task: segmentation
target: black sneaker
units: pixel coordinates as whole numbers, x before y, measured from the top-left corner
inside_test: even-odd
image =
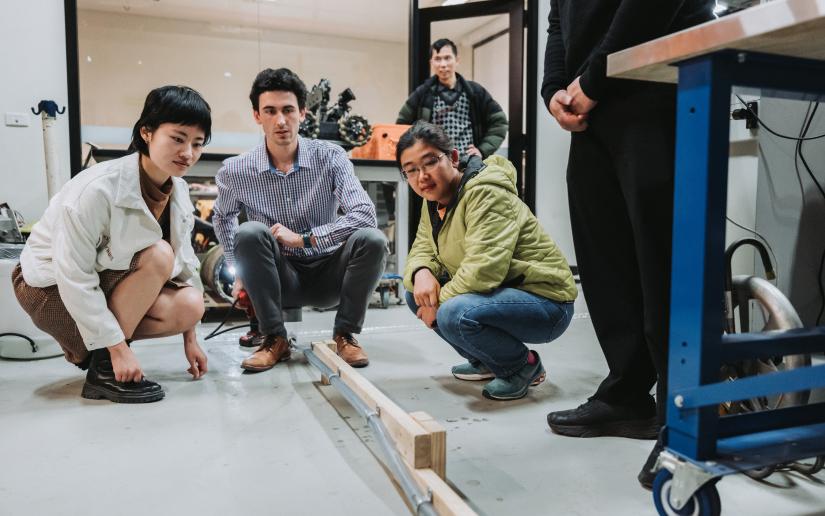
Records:
[[[138,382],[117,382],[115,378],[109,353],[107,349],[93,350],[85,383],[80,396],[87,399],[107,399],[112,402],[123,403],[149,403],[161,400],[165,394],[160,385],[144,378]]]
[[[655,405],[651,399],[648,407],[641,408],[613,405],[591,398],[585,403],[574,409],[549,413],[547,417],[548,424],[552,431],[562,435],[574,437],[586,437],[613,436],[640,439],[656,439],[660,428],[657,422]]]

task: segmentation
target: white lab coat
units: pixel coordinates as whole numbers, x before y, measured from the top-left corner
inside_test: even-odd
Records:
[[[142,198],[139,179],[138,152],[118,159],[102,162],[82,172],[67,182],[52,199],[42,218],[34,227],[20,258],[23,278],[32,287],[47,287],[56,284],[62,300],[77,325],[87,349],[92,350],[114,345],[124,340],[124,335],[99,286],[99,272],[105,270],[127,270],[135,254],[162,239],[162,230]],[[174,267],[170,278],[199,287],[199,262],[191,245],[190,237],[194,224],[193,206],[189,198],[187,183],[183,179],[173,177],[173,187],[170,200],[170,243],[175,255]]]

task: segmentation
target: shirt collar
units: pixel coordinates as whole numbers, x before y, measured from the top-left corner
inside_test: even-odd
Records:
[[[312,164],[311,157],[311,150],[312,142],[309,140],[299,135],[298,140],[298,145],[295,162],[296,162],[299,168],[310,169]],[[303,148],[304,152],[301,151]]]
[[[307,169],[311,168],[312,161],[310,156],[311,152],[310,147],[312,144],[309,140],[299,135],[295,159],[293,163],[293,168],[290,172],[300,169]],[[255,150],[258,155],[256,157],[257,168],[259,172],[283,173],[283,171],[279,171],[270,161],[266,146],[266,140],[258,147]]]

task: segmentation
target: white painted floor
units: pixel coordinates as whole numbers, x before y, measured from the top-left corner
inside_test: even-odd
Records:
[[[167,394],[163,402],[146,405],[123,405],[80,399],[84,375],[61,358],[30,362],[0,361],[0,515],[147,515],[166,514],[229,515],[264,514],[287,515],[320,514],[366,515],[411,514],[373,452],[374,441],[365,423],[333,389],[319,385],[317,372],[300,358],[259,374],[242,374],[238,364],[249,351],[236,346],[238,331],[202,343],[208,354],[210,371],[202,381],[190,381],[180,339],[170,338],[134,344],[147,376],[163,384]],[[448,429],[448,479],[479,513],[491,515],[655,515],[651,494],[640,487],[635,478],[653,443],[615,438],[575,439],[551,434],[544,419],[547,412],[576,406],[590,395],[607,370],[581,300],[570,330],[556,342],[536,347],[548,371],[548,380],[522,400],[506,403],[488,401],[480,396],[482,384],[456,381],[448,370],[460,357],[401,306],[370,310],[362,342],[372,361],[363,373],[407,411],[427,411]],[[743,477],[727,477],[719,485],[724,515],[825,515],[825,472],[814,478],[780,472],[762,484]],[[304,322],[291,326],[303,343],[328,338],[334,313],[304,312]],[[216,323],[201,326],[200,335],[206,335]]]

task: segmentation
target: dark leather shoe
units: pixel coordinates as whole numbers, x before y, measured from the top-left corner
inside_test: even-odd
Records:
[[[665,447],[666,441],[664,437],[666,430],[664,427],[661,431],[657,440],[643,467],[637,477],[640,484],[646,489],[651,490],[658,471],[654,471],[658,457]]]
[[[144,378],[138,382],[119,382],[115,380],[111,359],[107,349],[100,349],[92,352],[86,380],[81,393],[82,397],[88,399],[107,399],[112,402],[123,403],[146,403],[160,401],[165,394],[160,385]]]
[[[334,338],[337,354],[348,364],[354,368],[366,367],[369,363],[368,357],[354,336],[350,334],[335,334]]]
[[[640,439],[656,439],[659,431],[659,426],[656,420],[656,414],[655,405],[651,402],[648,407],[642,408],[612,405],[595,399],[591,399],[574,409],[549,413],[547,417],[548,424],[552,431],[565,436],[583,437],[613,436]]]
[[[290,344],[286,337],[282,336],[269,335],[265,337],[264,341],[255,352],[242,362],[241,367],[247,371],[258,372],[269,370],[279,362],[291,359]]]

